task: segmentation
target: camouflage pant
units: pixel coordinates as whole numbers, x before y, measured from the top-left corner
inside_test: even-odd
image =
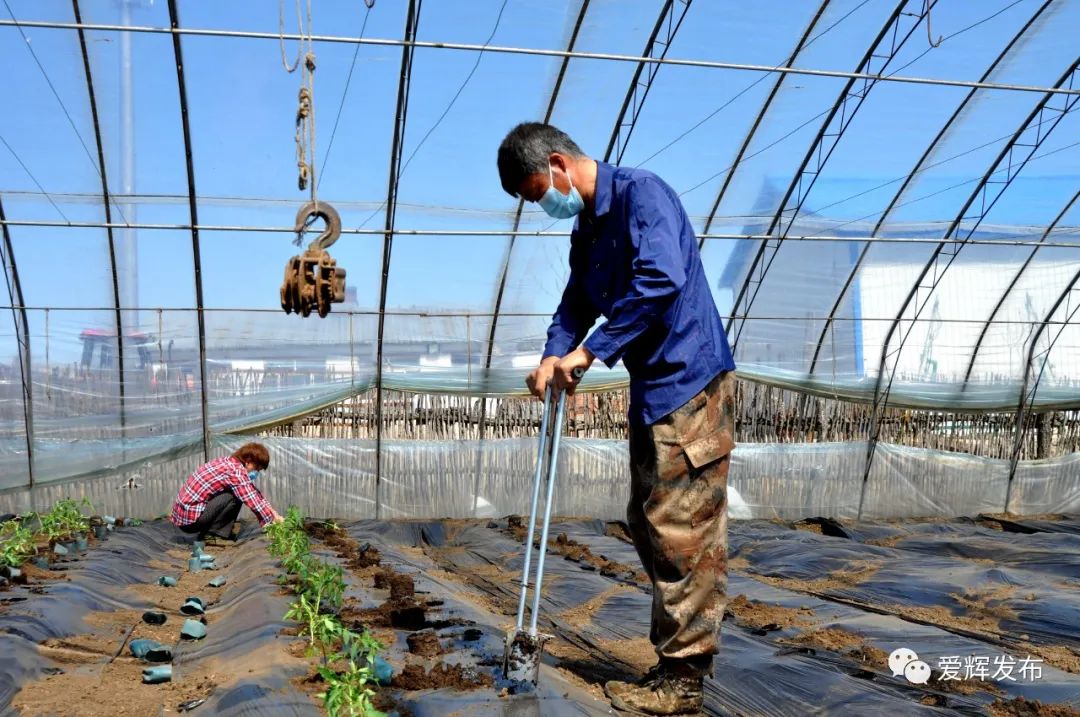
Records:
[[[706,658],[717,652],[720,626],[726,602],[727,563],[727,478],[732,448],[735,383],[734,372],[725,372],[714,378],[706,388],[680,408],[651,426],[630,427],[631,496],[627,511],[629,530],[644,568],[653,583],[653,602],[650,638],[661,658]]]

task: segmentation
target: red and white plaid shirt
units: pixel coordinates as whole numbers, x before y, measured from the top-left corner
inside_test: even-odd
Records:
[[[253,511],[263,526],[272,521],[273,515],[272,508],[250,479],[246,467],[237,459],[231,456],[225,456],[206,463],[190,475],[180,490],[171,511],[171,522],[178,526],[185,526],[194,523],[204,511],[207,501],[215,495],[229,490]]]

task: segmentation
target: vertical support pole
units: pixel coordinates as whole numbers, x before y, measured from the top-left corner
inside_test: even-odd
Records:
[[[467,362],[466,366],[467,370],[467,386],[468,390],[472,390],[472,373],[471,366],[472,362],[471,329],[471,314],[467,313],[465,317],[466,321],[466,344]]]
[[[1003,513],[1008,514],[1012,500],[1015,475],[1022,451],[1025,432],[1025,425],[1027,418],[1027,402],[1022,394],[1021,401],[1022,405],[1016,414],[1014,429],[1014,438],[1010,461]]]
[[[46,380],[46,399],[51,398],[51,377],[50,354],[50,311],[47,307],[44,311],[45,335],[45,358]]]
[[[865,501],[869,479],[879,437],[882,423],[887,406],[887,395],[883,404],[872,412],[871,418],[873,423],[868,441],[867,454],[859,500],[856,520],[862,520]]]
[[[479,493],[485,465],[485,452],[484,439],[486,427],[486,396],[482,396],[479,404],[478,427],[478,437],[476,445],[477,455],[474,467],[474,480],[472,517],[476,519],[478,511]],[[466,313],[467,387],[468,392],[472,390],[472,344],[471,313]]]
[[[116,337],[117,343],[116,352],[118,386],[117,390],[121,445],[122,463],[126,463],[127,437],[125,357],[124,347],[125,323],[122,313],[122,306],[133,307],[138,300],[121,294],[122,289],[136,282],[134,265],[125,266],[123,271],[119,268],[112,226],[112,214],[101,131],[85,33],[81,27],[82,17],[78,0],[72,0],[73,14],[78,26],[78,33],[89,104],[96,142],[98,168],[101,181],[104,214],[107,226],[106,230],[107,244],[112,276]],[[133,133],[131,127],[133,115],[130,81],[131,63],[130,32],[121,32],[122,76],[121,81],[123,135],[122,140],[129,155],[125,160],[124,171],[128,173],[128,182],[134,174],[133,151],[130,144]],[[121,0],[122,25],[130,26],[130,10],[128,0]],[[122,273],[130,280],[122,287],[119,277]],[[128,229],[125,236],[130,236],[132,230]],[[128,332],[132,331],[132,325],[128,323]],[[127,62],[126,73],[122,67]]]
[[[8,225],[4,223],[0,229],[3,240],[4,273],[7,280],[9,299],[12,306],[12,316],[19,350],[20,370],[27,455],[28,486],[32,497],[34,482],[33,447],[33,387],[30,336],[26,310]],[[6,220],[2,203],[0,203],[0,221]]]
[[[120,178],[122,194],[130,198],[135,192],[135,148],[132,32],[121,32],[119,37],[120,51]],[[127,280],[121,288],[124,303],[129,309],[125,317],[125,324],[131,329],[139,325],[138,263],[137,230],[129,227],[121,231],[116,267]],[[121,25],[131,26],[131,10],[132,0],[120,0]],[[137,223],[137,206],[129,201],[124,204],[123,214],[127,224]]]
[[[349,362],[350,385],[355,391],[356,367],[356,363],[354,347],[354,331],[353,320],[354,316],[351,311],[348,315],[348,332],[349,352],[350,364]]]
[[[351,388],[347,415],[351,424],[349,434],[352,439],[357,439],[359,431],[359,403],[356,388],[356,376],[358,365],[355,353],[354,320],[354,313],[350,310],[349,315],[349,352],[350,360],[349,367]]]
[[[396,214],[396,203],[406,120],[413,53],[412,43],[415,39],[419,13],[418,0],[409,0],[406,19],[405,36],[406,43],[402,49],[402,53],[393,138],[391,148],[386,209],[377,339],[376,380],[376,448],[375,495],[376,519],[381,518],[382,437],[383,431],[383,363],[385,316],[387,288]]]
[[[204,460],[209,460],[210,429],[208,414],[208,408],[204,303],[201,270],[201,252],[198,225],[197,207],[189,117],[181,44],[181,35],[177,31],[180,26],[176,0],[168,0],[168,5],[174,50],[185,153],[188,187],[189,208],[191,223],[194,277],[197,313],[201,395],[202,443]]]
[[[1034,363],[1036,359],[1037,345],[1042,333],[1042,327],[1033,327],[1029,333],[1031,337],[1025,364],[1024,379],[1021,384],[1014,426],[1014,433],[1003,513],[1008,514],[1012,499],[1015,475],[1022,452],[1027,417],[1034,400],[1043,371],[1041,367],[1031,387],[1031,378],[1034,373]],[[1049,312],[1043,326],[1051,319],[1057,305]],[[1052,344],[1048,347],[1043,363],[1044,367]]]

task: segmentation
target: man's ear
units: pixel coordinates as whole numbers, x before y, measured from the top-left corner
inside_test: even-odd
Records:
[[[552,166],[561,170],[566,173],[571,162],[571,158],[563,154],[556,152],[554,152],[549,155],[549,161]]]

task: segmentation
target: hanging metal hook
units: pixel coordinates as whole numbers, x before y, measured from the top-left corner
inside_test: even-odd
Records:
[[[298,210],[294,229],[297,234],[297,245],[301,244],[304,231],[318,218],[322,218],[326,225],[322,233],[309,245],[309,249],[325,250],[334,244],[341,234],[341,220],[339,214],[329,203],[312,201],[305,204]]]
[[[944,40],[944,36],[939,36],[936,42],[933,39],[931,24],[931,7],[930,0],[924,0],[924,13],[926,17],[927,35],[928,42],[931,48],[936,48],[940,46]]]

